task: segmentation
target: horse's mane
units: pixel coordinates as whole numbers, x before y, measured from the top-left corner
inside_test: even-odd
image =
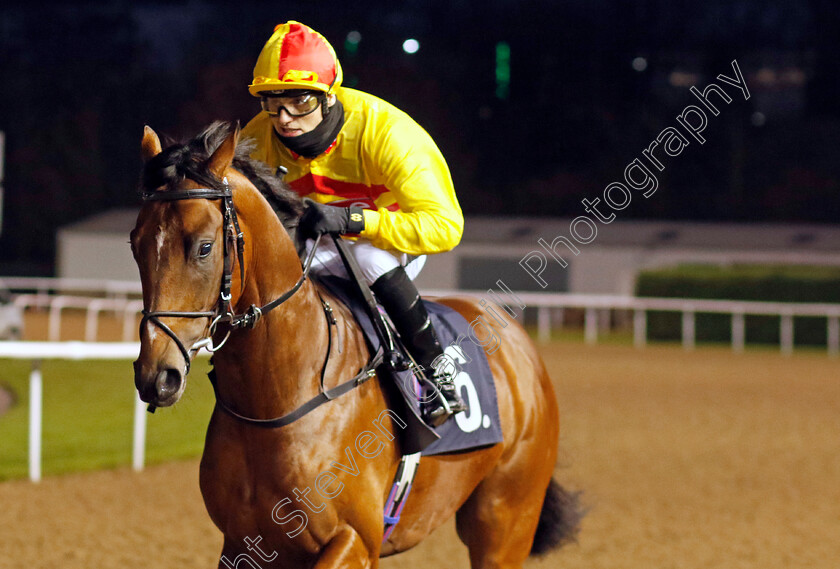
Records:
[[[232,125],[226,122],[216,121],[190,141],[183,143],[172,143],[146,163],[141,173],[140,190],[144,194],[153,191],[169,191],[188,178],[208,188],[221,190],[223,185],[208,168],[208,159],[232,131]],[[249,157],[254,147],[254,142],[249,139],[243,139],[237,145],[232,166],[247,177],[266,198],[285,226],[289,229],[295,225],[303,210],[303,202],[268,165]]]

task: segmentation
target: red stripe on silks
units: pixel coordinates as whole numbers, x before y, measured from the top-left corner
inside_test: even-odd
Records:
[[[389,190],[383,185],[377,185],[371,186],[361,183],[348,182],[332,179],[325,176],[315,175],[308,173],[302,177],[288,183],[291,188],[302,197],[311,193],[318,193],[337,196],[347,199],[368,199],[375,200]]]
[[[301,28],[300,24],[290,24],[289,29],[283,38],[281,49],[278,60],[278,77],[281,81],[288,67],[283,64],[288,58],[293,42],[294,37],[293,33]]]

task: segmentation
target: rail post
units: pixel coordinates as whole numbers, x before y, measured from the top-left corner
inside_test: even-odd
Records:
[[[95,342],[97,339],[99,316],[105,304],[105,299],[95,299],[87,306],[85,329],[85,342]]]
[[[133,470],[138,472],[144,470],[145,454],[146,434],[147,428],[146,422],[147,420],[146,405],[140,398],[136,390],[133,390],[135,402],[134,409],[133,439],[132,458],[132,464]]]
[[[833,315],[829,315],[827,319],[827,348],[829,356],[835,358],[840,354],[840,318],[835,314]]]
[[[743,352],[745,347],[745,317],[743,312],[733,312],[731,316],[731,334],[732,348],[734,352],[739,353]]]
[[[123,329],[122,333],[124,342],[129,342],[133,341],[136,330],[136,315],[142,308],[142,301],[131,301],[126,304],[123,313]]]
[[[683,348],[689,351],[695,349],[695,311],[691,308],[685,308],[682,313],[682,340]]]
[[[633,319],[633,324],[634,346],[637,348],[642,348],[646,346],[647,334],[647,313],[645,309],[637,309],[634,310]]]
[[[593,345],[597,343],[598,333],[598,325],[597,310],[592,307],[587,307],[585,310],[585,340],[586,344]]]
[[[41,478],[42,423],[43,405],[43,386],[40,360],[33,359],[29,380],[29,438],[28,443],[29,449],[29,477],[32,482],[39,482]]]
[[[549,342],[551,337],[551,308],[546,306],[542,306],[537,309],[538,329],[538,341],[544,343]]]
[[[780,321],[780,337],[781,353],[784,355],[789,355],[793,353],[794,334],[793,316],[789,313],[782,313]]]
[[[50,299],[49,304],[48,335],[48,340],[56,342],[60,341],[61,325],[61,313],[66,303],[65,297],[59,296]]]

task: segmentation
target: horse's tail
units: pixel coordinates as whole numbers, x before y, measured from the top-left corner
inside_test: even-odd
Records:
[[[580,492],[569,492],[552,478],[547,488],[536,531],[530,555],[541,555],[570,542],[576,542],[581,520],[586,513],[580,502]]]

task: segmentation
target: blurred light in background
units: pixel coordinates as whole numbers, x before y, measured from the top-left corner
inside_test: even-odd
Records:
[[[496,44],[495,76],[496,82],[496,97],[503,100],[508,98],[510,82],[510,45],[503,41]]]
[[[777,82],[777,76],[775,70],[767,67],[763,67],[755,73],[755,80],[761,85],[765,87],[769,87],[775,85]]]
[[[355,30],[348,32],[345,40],[344,47],[345,50],[348,54],[353,55],[358,51],[358,45],[362,38],[361,33]]]
[[[418,40],[410,38],[404,41],[402,45],[403,50],[407,53],[412,54],[416,53],[419,49],[420,45]]]
[[[792,85],[801,85],[805,84],[807,77],[804,71],[801,69],[793,67],[784,70],[781,75],[781,82]]]
[[[647,59],[640,56],[633,59],[631,64],[633,69],[638,72],[646,71],[648,64]]]
[[[678,70],[673,70],[669,76],[669,82],[671,86],[678,87],[689,87],[697,84],[700,78],[697,73],[686,72]]]

